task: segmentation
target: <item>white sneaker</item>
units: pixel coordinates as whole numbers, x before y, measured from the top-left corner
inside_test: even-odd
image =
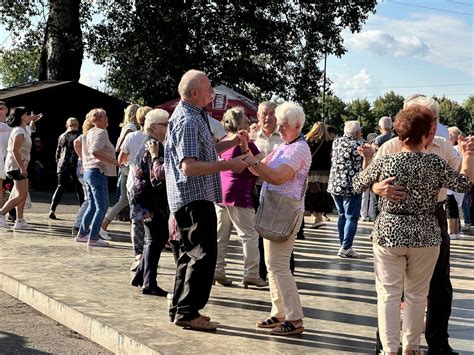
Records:
[[[30,225],[23,219],[17,219],[15,222],[13,229],[18,230],[28,230],[35,229]]]
[[[99,233],[100,238],[104,240],[109,240],[113,239],[108,235],[108,232],[101,227]]]
[[[354,251],[352,247],[346,250],[341,247],[337,255],[340,257],[345,258],[359,258],[360,256],[360,254],[355,251]]]
[[[470,231],[471,225],[472,224],[467,223],[466,222],[462,228],[463,231]]]
[[[459,238],[459,235],[457,234],[450,234],[449,237],[450,235],[450,240],[455,240]]]
[[[6,221],[5,219],[5,215],[0,214],[0,227],[7,228],[9,228],[9,226]]]
[[[369,222],[370,220],[370,218],[368,217],[363,217],[362,221],[365,222]]]

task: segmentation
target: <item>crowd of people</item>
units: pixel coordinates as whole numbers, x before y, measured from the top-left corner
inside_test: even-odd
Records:
[[[172,298],[168,316],[177,326],[205,331],[216,330],[217,324],[200,312],[207,304],[212,285],[230,286],[233,280],[226,276],[226,256],[229,239],[233,227],[242,243],[243,270],[242,287],[270,287],[271,314],[256,322],[257,328],[269,328],[274,335],[295,335],[304,332],[304,315],[293,273],[295,269],[293,250],[296,238],[303,238],[304,215],[314,218],[308,228],[322,228],[335,205],[338,214],[339,258],[359,258],[359,254],[353,247],[359,221],[374,222],[372,234],[378,310],[377,351],[397,355],[400,343],[400,303],[404,302],[405,313],[402,331],[403,354],[418,354],[425,310],[427,304],[426,336],[429,354],[457,354],[449,345],[448,325],[452,300],[452,288],[449,275],[450,239],[459,238],[460,228],[470,230],[474,176],[474,137],[464,135],[455,127],[448,129],[439,123],[439,105],[432,99],[419,94],[409,97],[395,119],[386,116],[379,119],[380,134],[372,133],[364,141],[359,121],[346,121],[340,138],[322,122],[318,122],[304,135],[305,113],[301,106],[292,102],[276,103],[268,101],[260,103],[257,114],[258,121],[252,124],[241,107],[230,108],[219,123],[203,109],[212,100],[213,90],[206,73],[191,69],[183,75],[177,89],[181,99],[170,118],[165,110],[132,104],[126,109],[119,139],[114,147],[107,132],[108,118],[104,109],[96,108],[87,113],[80,135],[78,119],[68,118],[65,132],[59,137],[56,155],[58,184],[52,200],[49,218],[56,219],[56,210],[67,185],[74,185],[80,207],[73,228],[75,241],[93,247],[109,247],[109,225],[123,208],[130,207],[130,231],[134,254],[132,286],[141,287],[142,294]],[[28,196],[28,168],[32,146],[30,125],[42,117],[23,107],[12,109],[8,117],[5,103],[0,102],[0,177],[13,179],[14,191],[0,210],[0,226],[8,228],[7,213],[16,208],[14,229],[29,229],[22,213]],[[256,218],[270,202],[271,195],[293,201],[297,207],[297,217],[276,214],[275,219],[295,224],[279,241],[256,227]],[[173,250],[176,263],[174,292],[166,292],[157,281],[157,269],[161,253],[167,243]],[[119,169],[119,199],[109,211],[108,178],[115,175]],[[461,210],[464,216],[464,226],[460,222]]]

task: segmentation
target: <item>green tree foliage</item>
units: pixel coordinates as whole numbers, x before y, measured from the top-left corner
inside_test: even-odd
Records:
[[[440,122],[448,127],[453,126],[457,126],[461,131],[465,132],[469,132],[471,128],[472,124],[472,118],[469,112],[460,105],[455,101],[445,97],[437,98],[436,96],[435,99],[439,102],[440,108],[439,116],[440,118]]]
[[[343,116],[344,122],[350,120],[356,120],[360,122],[362,129],[362,133],[365,138],[368,133],[376,132],[377,124],[376,120],[373,114],[371,109],[371,105],[368,100],[364,98],[365,99],[356,99],[354,100],[346,106],[345,115]]]
[[[469,134],[474,134],[474,95],[470,95],[463,103],[462,106],[466,111],[469,115],[469,118],[466,129],[464,133]]]
[[[284,0],[269,1],[174,1],[135,0],[134,6],[130,1],[105,2],[99,7],[105,20],[93,26],[88,36],[88,49],[97,63],[106,64],[108,68],[108,83],[116,95],[125,98],[143,98],[146,103],[158,103],[177,96],[176,87],[183,72],[191,68],[204,70],[216,84],[223,83],[256,99],[269,98],[273,94],[303,102],[318,94],[321,84],[321,72],[316,65],[325,53],[341,56],[344,52],[341,33],[343,29],[358,31],[370,12],[374,11],[376,0],[359,1],[346,4],[327,0],[317,2]]]
[[[377,120],[384,116],[389,116],[393,118],[395,117],[399,110],[403,109],[403,100],[404,100],[403,96],[398,95],[392,91],[391,91],[375,99],[373,103],[372,113],[376,120]]]
[[[29,83],[38,79],[39,71],[39,64],[40,52],[38,47],[29,48],[5,50],[0,54],[0,82],[3,86],[8,87]]]

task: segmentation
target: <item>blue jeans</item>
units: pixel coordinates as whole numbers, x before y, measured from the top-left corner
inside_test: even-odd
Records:
[[[84,171],[85,188],[88,202],[88,206],[84,214],[80,227],[79,234],[83,236],[89,235],[90,240],[99,240],[99,232],[108,207],[108,194],[107,177],[103,174],[102,174],[98,168],[95,168]]]
[[[352,247],[353,241],[355,235],[360,214],[362,194],[350,195],[351,196],[337,195],[332,194],[339,215],[338,222],[338,232],[341,246],[346,250]]]
[[[467,224],[471,224],[472,220],[471,219],[471,210],[473,205],[472,200],[473,198],[474,200],[474,193],[473,195],[474,187],[472,190],[466,193],[465,193],[462,205],[462,207],[464,218],[464,223]]]

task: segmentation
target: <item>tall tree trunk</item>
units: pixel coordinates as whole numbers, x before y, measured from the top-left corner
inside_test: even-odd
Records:
[[[80,77],[80,71],[82,63],[84,46],[82,40],[82,33],[79,18],[79,13],[80,1],[76,0],[50,0],[50,9],[46,27],[44,41],[41,54],[39,80],[67,80],[78,81]]]

